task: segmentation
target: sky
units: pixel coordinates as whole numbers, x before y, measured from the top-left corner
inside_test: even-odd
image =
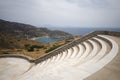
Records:
[[[0,0],[0,19],[2,19],[15,22],[19,22],[29,24],[40,27],[50,26],[59,27],[116,27],[116,28],[120,27],[120,0]]]

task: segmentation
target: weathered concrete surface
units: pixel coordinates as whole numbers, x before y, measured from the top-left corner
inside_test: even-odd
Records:
[[[37,59],[38,61],[29,59],[24,57],[25,58],[13,56],[12,57],[7,55],[3,57],[0,57],[0,80],[120,80],[120,40],[119,33],[115,33],[111,35],[111,33],[112,32],[103,34],[105,33],[100,34],[100,32],[97,32],[97,34],[92,34],[91,39],[88,35],[87,37],[89,37],[88,40],[85,36],[82,42],[77,41],[73,41],[69,48],[68,49],[65,45],[65,50],[61,48],[63,51],[60,50],[56,51],[58,54],[55,55],[55,51],[51,57],[43,59]],[[50,53],[49,56],[51,55]]]
[[[111,39],[117,42],[119,48],[119,52],[118,50],[117,54],[113,60],[110,60],[112,61],[105,66],[103,67],[105,68],[103,68],[97,72],[90,76],[85,79],[86,80],[120,80],[120,37],[118,38],[114,37],[110,37],[113,38]],[[116,54],[114,50],[113,52],[115,54]]]

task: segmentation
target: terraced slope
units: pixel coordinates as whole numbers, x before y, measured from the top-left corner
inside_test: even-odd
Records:
[[[24,56],[18,55],[1,55],[0,58],[0,80],[120,80],[120,37],[120,33],[119,32],[101,31],[97,31],[90,34],[86,35],[82,38],[74,41],[59,48],[35,60]]]

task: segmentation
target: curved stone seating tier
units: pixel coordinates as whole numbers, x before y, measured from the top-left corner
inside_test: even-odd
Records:
[[[37,59],[33,59],[22,55],[0,55],[0,80],[120,80],[120,37],[120,33],[119,32],[103,31],[96,31],[91,33],[90,33],[77,40],[75,40],[56,49]]]

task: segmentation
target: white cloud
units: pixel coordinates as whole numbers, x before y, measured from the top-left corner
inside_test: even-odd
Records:
[[[46,25],[63,26],[78,26],[87,27],[91,26],[95,27],[99,26],[108,27],[119,27],[120,25],[119,20],[120,22],[120,4],[119,6],[120,1],[118,0],[0,0],[0,18],[8,20],[22,22],[31,24],[36,25]]]

